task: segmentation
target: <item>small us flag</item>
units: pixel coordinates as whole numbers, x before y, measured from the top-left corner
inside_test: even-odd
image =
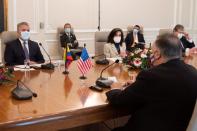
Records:
[[[82,75],[84,75],[90,70],[93,65],[86,49],[87,48],[83,48],[80,58],[77,63],[78,68],[80,71]]]

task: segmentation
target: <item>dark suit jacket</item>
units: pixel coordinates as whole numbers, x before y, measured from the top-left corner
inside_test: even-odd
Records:
[[[61,47],[65,47],[66,43],[70,43],[73,45],[68,47],[71,49],[76,49],[78,46],[78,42],[75,43],[76,39],[76,36],[75,35],[71,33],[70,35],[70,39],[69,36],[65,33],[60,36]]]
[[[129,32],[131,33],[128,33],[125,39],[126,47],[127,51],[131,51],[131,47],[134,41],[133,32]],[[138,32],[137,36],[138,34],[138,39],[139,43],[145,43],[144,37],[143,34],[142,34]]]
[[[136,82],[131,85],[123,91],[117,89],[109,91],[106,94],[110,104],[117,107],[124,107],[128,108],[131,112],[131,118],[122,130],[125,131],[185,131],[187,127],[193,111],[196,102],[197,90],[197,73],[196,69],[191,66],[186,64],[178,59],[174,59],[166,63],[145,71],[140,72],[136,79]]]
[[[185,38],[184,36],[180,39],[184,47],[183,50],[184,53],[186,48],[191,48],[195,47],[195,46],[194,42],[190,43],[186,38],[186,36]]]
[[[25,54],[22,46],[19,39],[12,41],[6,44],[6,46],[4,56],[5,61],[7,66],[20,65],[24,64],[25,56]],[[28,41],[29,49],[29,57],[31,61],[34,61],[38,63],[44,63],[45,61],[38,45],[36,42],[30,40]]]

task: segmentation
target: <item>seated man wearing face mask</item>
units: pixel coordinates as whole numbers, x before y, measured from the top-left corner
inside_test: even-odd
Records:
[[[28,23],[26,22],[22,22],[17,25],[17,31],[18,39],[15,40],[7,43],[6,46],[5,50],[4,55],[5,62],[7,66],[22,65],[23,65],[25,61],[29,63],[29,64],[44,63],[45,61],[38,45],[36,42],[30,40],[30,28]]]
[[[139,25],[135,25],[133,29],[134,30],[127,34],[127,35],[125,39],[126,47],[127,51],[132,51],[132,47],[138,46],[137,47],[139,46],[139,48],[144,48],[144,46],[145,42],[144,37],[140,30],[140,26]]]
[[[182,51],[185,52],[186,48],[191,48],[195,47],[195,45],[192,39],[187,32],[184,31],[184,26],[179,24],[175,26],[173,30],[174,34],[180,39],[182,48]]]
[[[65,45],[69,46],[69,48],[71,49],[71,53],[73,58],[74,59],[78,58],[76,57],[81,55],[82,47],[77,46],[79,45],[75,35],[73,31],[72,30],[71,24],[67,23],[64,25],[64,33],[60,36],[60,40],[61,46],[63,49],[67,46]]]

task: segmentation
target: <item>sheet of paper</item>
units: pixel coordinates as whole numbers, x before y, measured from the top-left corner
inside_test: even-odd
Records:
[[[14,71],[30,71],[35,70],[35,69],[28,67],[30,66],[21,65],[17,65],[14,67]]]
[[[108,80],[110,80],[114,82],[114,83],[118,82],[116,77],[114,76],[112,77],[108,77]]]
[[[116,57],[112,58],[107,58],[108,60],[114,62],[118,59],[120,64],[121,62],[122,64],[122,58],[120,57]]]
[[[65,64],[65,61],[63,60],[53,60],[52,63],[57,67]]]
[[[37,67],[41,68],[41,64],[32,64],[29,66]]]

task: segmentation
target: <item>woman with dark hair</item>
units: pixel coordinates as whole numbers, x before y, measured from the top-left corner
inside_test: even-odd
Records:
[[[109,35],[108,38],[107,44],[104,45],[104,54],[105,54],[107,58],[111,58],[120,56],[121,57],[125,57],[126,53],[126,47],[124,41],[124,36],[123,32],[120,28],[116,28],[112,30]]]

